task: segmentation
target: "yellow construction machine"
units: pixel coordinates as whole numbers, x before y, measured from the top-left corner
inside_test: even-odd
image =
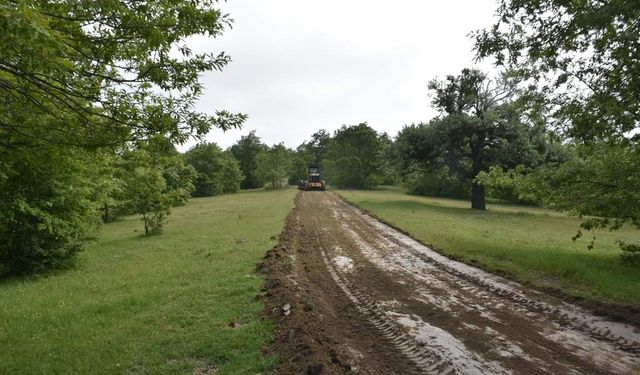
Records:
[[[313,190],[317,190],[324,191],[326,186],[325,181],[321,179],[320,168],[312,165],[306,169],[306,179],[300,180],[298,186],[300,190],[308,191]]]

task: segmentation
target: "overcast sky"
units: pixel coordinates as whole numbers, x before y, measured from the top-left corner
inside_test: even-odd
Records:
[[[211,113],[217,109],[247,113],[250,117],[242,129],[223,132],[214,129],[206,138],[226,148],[254,128],[267,145],[282,142],[294,148],[320,128],[333,131],[341,126],[366,122],[377,130],[395,136],[404,124],[427,121],[437,114],[429,105],[426,86],[429,79],[457,73],[464,67],[474,66],[472,44],[467,33],[491,25],[496,6],[496,0],[412,0],[390,1],[366,0],[327,0],[319,1],[297,0],[230,0],[220,5],[235,21],[234,28],[217,39],[198,37],[188,42],[196,51],[227,52],[234,61],[221,72],[209,72],[202,77],[206,91],[198,105],[198,110]],[[478,65],[486,70],[491,68],[490,61]]]

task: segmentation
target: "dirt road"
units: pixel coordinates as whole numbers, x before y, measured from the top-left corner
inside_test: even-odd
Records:
[[[472,267],[449,259],[345,203],[331,192],[301,192],[296,199],[296,207],[289,216],[279,245],[268,253],[260,267],[267,276],[264,298],[270,315],[278,322],[275,347],[283,362],[280,371],[284,374],[634,374],[640,374],[640,331],[636,328],[592,315],[577,307]]]

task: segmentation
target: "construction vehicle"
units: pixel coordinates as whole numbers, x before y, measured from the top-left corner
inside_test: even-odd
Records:
[[[317,190],[324,191],[326,186],[325,181],[321,179],[320,168],[316,166],[310,165],[306,170],[306,179],[299,181],[298,189],[306,191],[313,190]]]

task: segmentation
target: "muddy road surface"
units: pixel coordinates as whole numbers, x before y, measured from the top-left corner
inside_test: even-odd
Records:
[[[467,265],[449,259],[347,204],[331,192],[300,192],[280,239],[280,244],[269,252],[260,266],[267,278],[263,294],[269,314],[277,323],[274,347],[283,362],[278,371],[284,374],[552,374],[640,374],[640,331],[635,327],[595,316],[578,307]]]

